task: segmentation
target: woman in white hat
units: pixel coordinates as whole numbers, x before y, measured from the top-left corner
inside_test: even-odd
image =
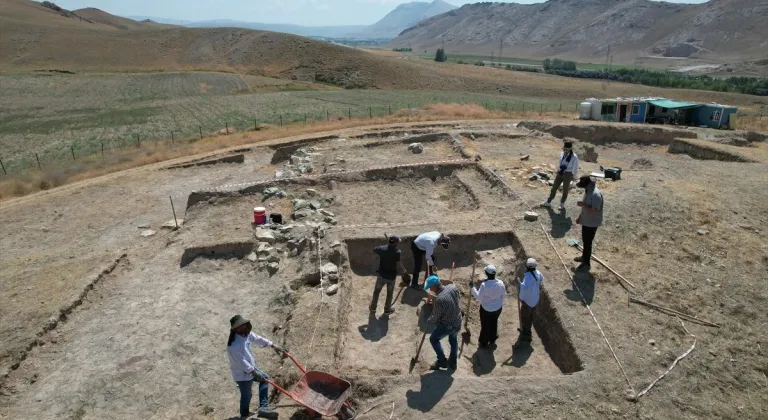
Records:
[[[480,318],[481,328],[478,342],[480,348],[494,347],[498,336],[498,319],[502,311],[504,299],[507,293],[505,284],[500,280],[496,279],[496,267],[493,265],[487,265],[484,269],[487,279],[476,285],[472,279],[469,283],[472,295],[480,302]]]
[[[540,289],[543,276],[537,269],[537,261],[530,257],[526,262],[526,271],[520,284],[519,298],[520,300],[520,335],[516,345],[517,346],[530,343],[532,339],[532,326],[534,318],[535,308],[540,300]]]
[[[265,379],[270,378],[267,374],[256,366],[255,361],[250,349],[250,344],[253,343],[260,347],[272,347],[281,357],[286,351],[269,340],[253,333],[250,321],[239,315],[235,315],[230,320],[231,327],[227,345],[227,351],[232,375],[240,391],[240,403],[239,407],[241,419],[246,419],[250,414],[250,404],[252,396],[252,386],[254,381],[259,382],[259,405],[258,416],[264,418],[277,418],[277,413],[269,408],[268,403],[269,386]]]

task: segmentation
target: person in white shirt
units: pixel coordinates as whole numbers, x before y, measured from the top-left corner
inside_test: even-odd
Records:
[[[254,381],[259,382],[259,405],[258,416],[265,418],[277,418],[277,413],[270,409],[268,405],[269,386],[265,379],[270,379],[266,373],[257,367],[249,346],[252,343],[260,347],[272,347],[276,353],[282,356],[286,351],[268,340],[251,332],[252,327],[250,321],[239,315],[236,315],[230,319],[231,328],[227,345],[227,351],[232,375],[240,391],[240,402],[239,409],[241,418],[246,419],[250,414],[250,404],[252,396],[252,386]]]
[[[422,262],[426,257],[427,263],[426,272],[430,273],[429,266],[435,266],[435,259],[434,252],[438,244],[446,250],[451,242],[451,238],[437,231],[420,234],[411,244],[411,248],[414,261],[414,267],[411,282],[411,287],[418,290],[422,290],[419,284],[419,275],[421,268]]]
[[[565,141],[563,151],[558,162],[558,171],[550,192],[548,199],[541,205],[545,207],[551,207],[551,202],[555,197],[560,186],[562,184],[563,188],[561,200],[559,207],[560,210],[564,210],[564,205],[567,199],[570,187],[573,180],[578,175],[579,159],[573,151],[573,141]]]
[[[487,265],[484,269],[487,279],[477,284],[470,280],[470,287],[472,295],[480,302],[480,318],[481,328],[478,342],[481,349],[482,348],[494,347],[498,336],[498,320],[502,311],[504,299],[507,294],[506,286],[502,281],[495,278],[496,274],[496,267],[493,265]]]
[[[540,289],[543,276],[537,269],[537,263],[535,259],[529,258],[526,262],[526,271],[520,284],[519,298],[520,300],[520,336],[515,346],[519,346],[525,344],[530,344],[532,337],[532,328],[535,310],[540,298]]]

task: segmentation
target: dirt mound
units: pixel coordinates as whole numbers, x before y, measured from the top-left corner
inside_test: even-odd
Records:
[[[747,156],[735,146],[728,146],[712,142],[689,139],[675,139],[669,146],[668,153],[681,153],[686,154],[696,159],[725,161],[730,162],[759,162],[756,160]]]
[[[562,139],[569,137],[576,138],[581,142],[599,145],[615,143],[649,145],[667,145],[677,138],[696,138],[696,133],[677,129],[655,127],[646,125],[612,124],[552,124],[540,121],[523,121],[518,126],[534,131],[545,132]]]

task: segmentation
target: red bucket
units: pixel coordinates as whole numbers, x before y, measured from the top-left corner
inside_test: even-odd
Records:
[[[267,220],[266,209],[262,207],[256,207],[254,208],[253,217],[253,223],[257,225],[261,225],[265,224]]]

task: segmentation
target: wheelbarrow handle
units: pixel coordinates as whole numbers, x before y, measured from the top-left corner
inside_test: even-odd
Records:
[[[302,364],[299,363],[289,352],[285,351],[283,354],[290,358],[292,362],[296,365],[301,372],[305,374],[307,371]]]

